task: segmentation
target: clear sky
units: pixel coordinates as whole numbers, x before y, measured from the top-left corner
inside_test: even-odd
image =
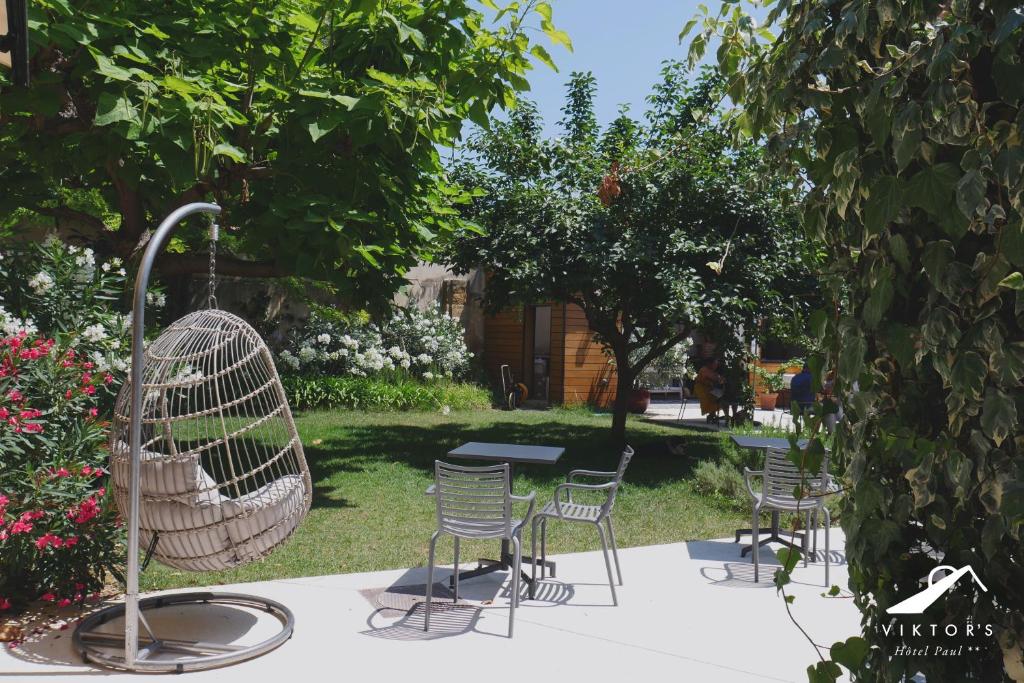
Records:
[[[689,38],[681,45],[677,37],[685,23],[696,14],[699,0],[550,0],[553,10],[553,23],[570,35],[574,48],[572,54],[560,46],[550,45],[546,37],[541,37],[559,69],[558,74],[540,63],[527,77],[532,87],[527,97],[537,102],[548,134],[555,134],[565,91],[564,86],[572,71],[591,71],[597,79],[596,112],[602,126],[614,119],[620,104],[629,103],[633,117],[639,118],[646,107],[644,99],[658,78],[662,62],[667,59],[685,59]],[[718,0],[704,0],[712,10],[717,8]]]

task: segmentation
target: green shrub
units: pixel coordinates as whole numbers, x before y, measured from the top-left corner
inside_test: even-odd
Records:
[[[696,466],[693,473],[693,484],[698,493],[706,496],[720,499],[732,506],[746,508],[748,501],[743,476],[736,466],[729,462],[718,462],[710,460],[702,460]]]
[[[303,410],[320,408],[355,409],[378,411],[422,410],[459,410],[491,407],[491,397],[487,390],[471,384],[438,381],[426,383],[409,379],[385,380],[370,378],[286,376],[282,380],[292,408]]]

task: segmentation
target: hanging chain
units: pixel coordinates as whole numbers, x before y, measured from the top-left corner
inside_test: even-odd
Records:
[[[208,304],[211,309],[218,308],[216,296],[216,261],[217,243],[219,236],[219,227],[215,220],[210,225],[209,256],[209,270],[208,293]]]

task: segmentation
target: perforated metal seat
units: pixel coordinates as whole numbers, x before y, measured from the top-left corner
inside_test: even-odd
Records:
[[[537,515],[543,515],[560,518],[572,521],[595,522],[600,518],[602,510],[602,505],[584,505],[572,503],[562,503],[560,509],[554,500],[546,504]],[[561,509],[561,515],[558,514]]]

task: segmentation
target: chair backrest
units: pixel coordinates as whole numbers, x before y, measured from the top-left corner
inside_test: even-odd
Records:
[[[794,501],[794,488],[803,484],[812,491],[823,491],[827,485],[828,479],[828,454],[823,458],[820,472],[805,472],[802,477],[800,469],[788,459],[788,449],[779,449],[769,448],[766,452],[763,481],[763,493],[765,500],[769,502],[773,499],[783,501]],[[804,500],[808,508],[823,504],[824,498],[819,497]]]
[[[615,485],[610,490],[606,501],[603,505],[602,514],[610,513],[613,508],[618,489],[622,482],[626,470],[634,454],[634,449],[627,445],[624,449],[621,455],[619,464],[616,470],[615,478],[612,480]]]
[[[512,511],[508,464],[474,467],[454,465],[437,460],[435,464],[435,492],[438,530],[463,538],[511,538]]]

